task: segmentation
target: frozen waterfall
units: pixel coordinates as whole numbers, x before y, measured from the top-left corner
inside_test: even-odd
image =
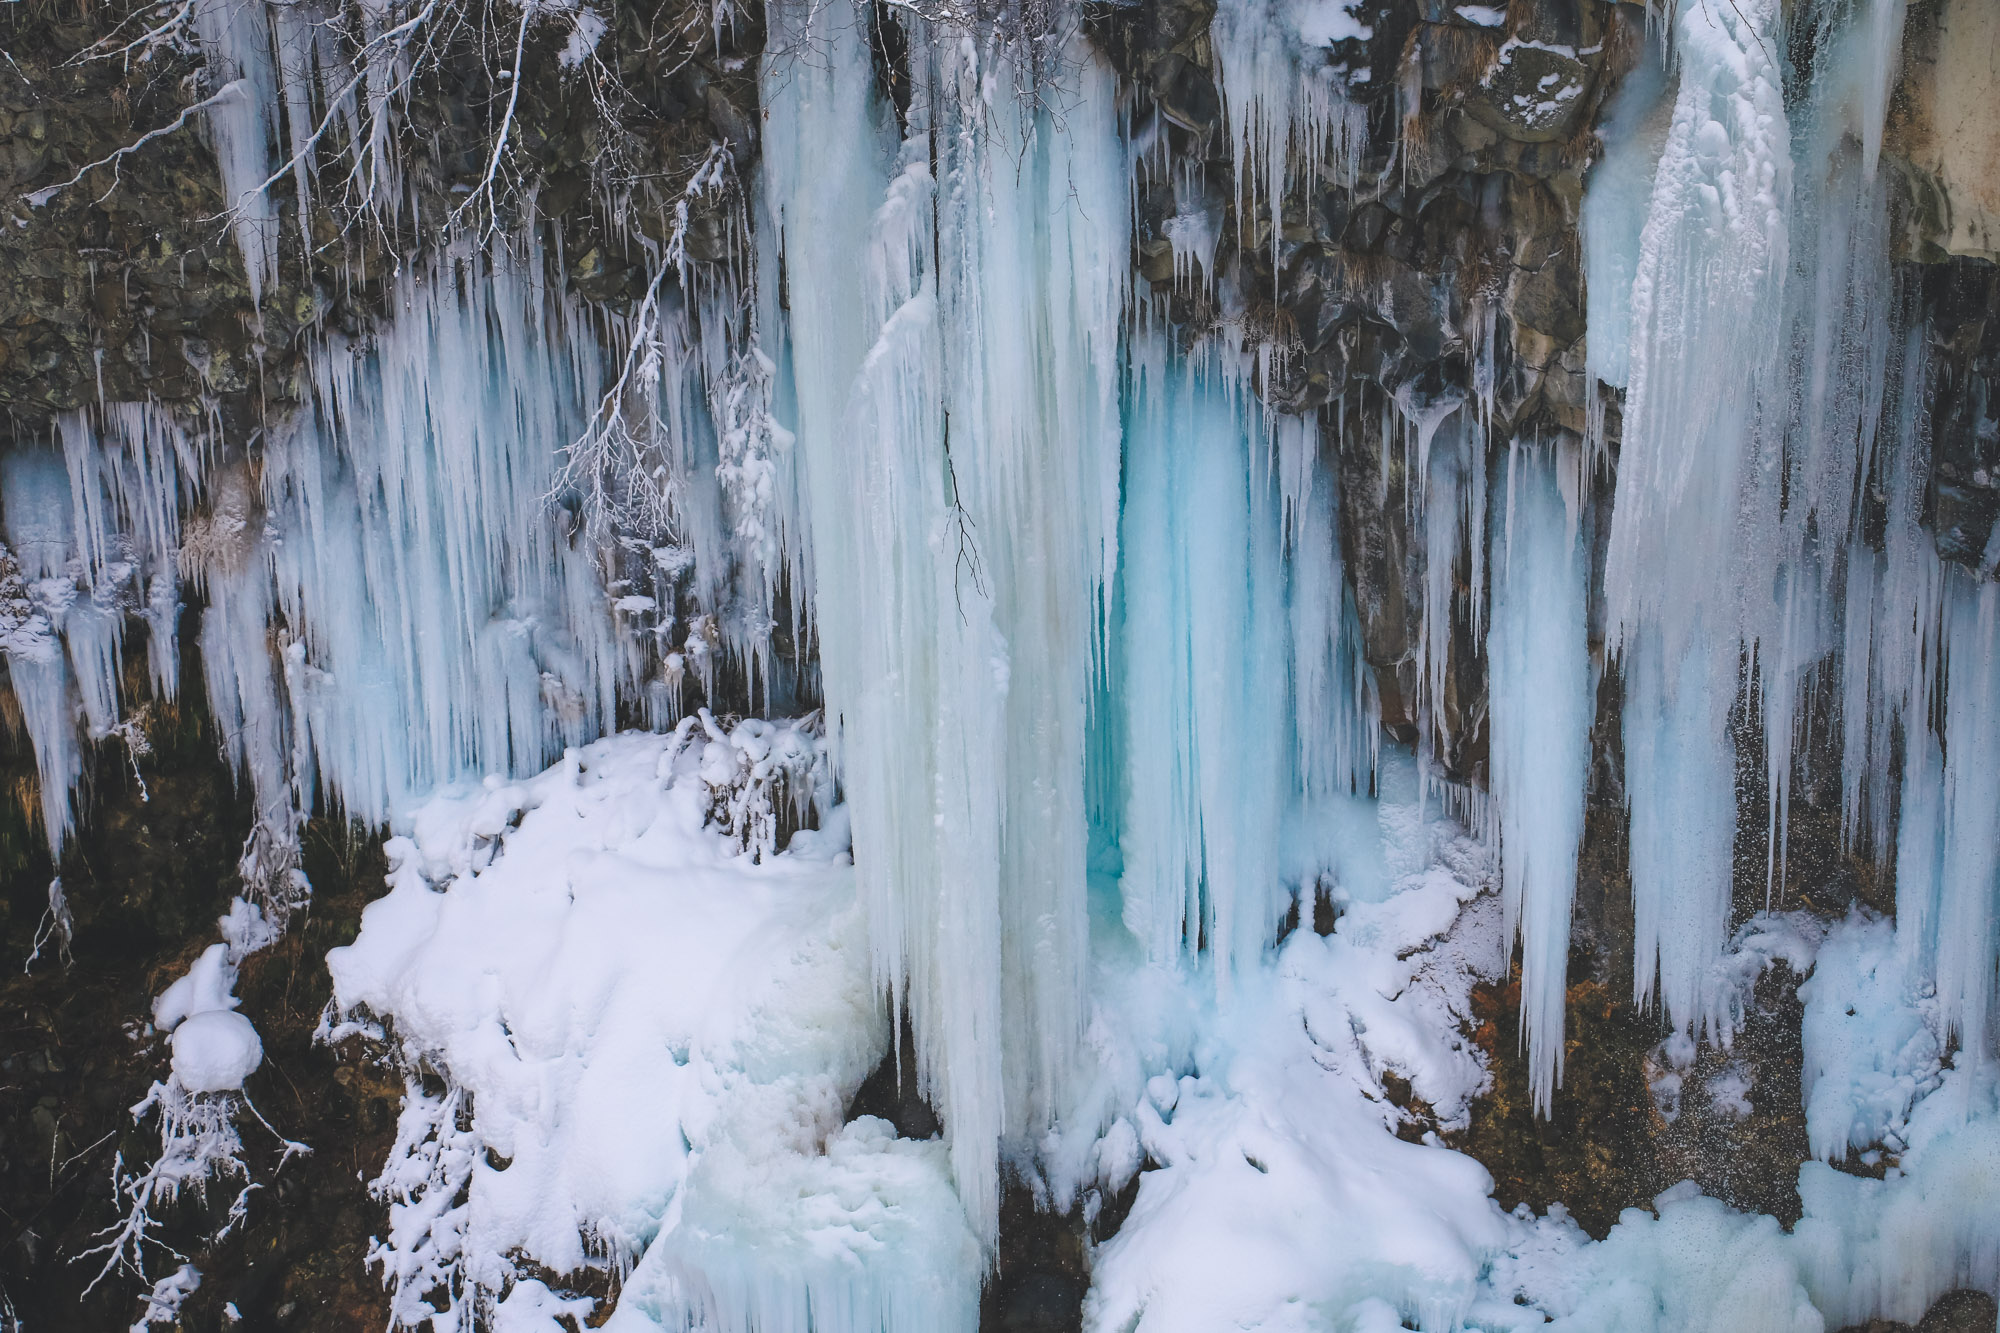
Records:
[[[274,920],[305,901],[300,830],[328,813],[390,831],[391,888],[334,962],[340,1032],[405,1042],[411,1082],[388,1183],[395,1233],[379,1254],[403,1326],[552,1329],[500,1316],[588,1260],[630,1281],[612,1328],[904,1332],[973,1326],[1011,1192],[1084,1218],[1131,1210],[1083,1307],[1093,1330],[1203,1328],[1183,1282],[1263,1225],[1214,1320],[1291,1328],[1787,1328],[1915,1312],[1954,1283],[1997,1285],[1991,1195],[2000,1156],[2000,588],[1939,552],[1926,502],[1936,357],[1893,222],[1884,144],[1906,17],[1903,0],[1669,4],[1604,106],[1578,212],[1589,345],[1580,365],[1528,364],[1490,273],[1527,260],[1489,247],[1459,278],[1396,288],[1385,264],[1316,252],[1300,208],[1366,210],[1427,186],[1419,112],[1445,58],[1577,57],[1562,43],[1487,34],[1507,12],[1474,5],[1416,27],[1398,66],[1359,67],[1375,11],[1330,0],[1223,0],[1202,43],[1223,127],[1196,167],[1172,157],[1184,110],[1135,86],[1078,8],[766,0],[754,148],[715,141],[661,226],[607,239],[646,280],[624,305],[579,295],[533,214],[459,227],[387,276],[378,321],[306,334],[295,402],[258,422],[103,400],[0,455],[0,650],[51,856],[75,840],[93,769],[154,701],[199,694],[255,818],[242,875]],[[1813,782],[1836,794],[1840,848],[1894,878],[1894,911],[1798,927],[1809,1139],[1796,1229],[1673,1190],[1592,1241],[1561,1213],[1500,1212],[1483,1169],[1448,1146],[1491,1081],[1471,993],[1515,981],[1532,1111],[1561,1106],[1569,993],[1588,818],[1623,819],[1634,1001],[1660,1018],[1664,1052],[1727,1049],[1763,969],[1743,931],[1788,919],[1794,809]],[[361,41],[309,7],[195,0],[192,30],[214,85],[202,114],[255,305],[323,190],[320,135],[386,213],[408,205],[394,154],[399,4],[368,6]],[[1254,268],[1290,291],[1373,312],[1329,381],[1292,312],[1240,299]],[[937,1112],[936,1145],[842,1111],[885,1058]],[[1501,394],[1568,373],[1584,385],[1579,427],[1507,424]],[[568,1082],[599,1077],[614,1139],[656,1111],[671,1131],[627,1178]],[[1436,373],[1383,350],[1412,303],[1437,325]],[[691,209],[717,207],[743,243],[723,262],[691,257]],[[1828,1167],[1889,1134],[1909,1155],[1880,1180]],[[565,931],[630,931],[598,977]],[[1505,182],[1461,201],[1467,233],[1497,225]],[[515,19],[583,26],[587,5],[521,6]],[[763,938],[785,952],[729,972]],[[1276,1291],[1301,1322],[1249,1305]]]

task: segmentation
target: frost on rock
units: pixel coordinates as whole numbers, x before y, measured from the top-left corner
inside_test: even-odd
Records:
[[[528,1309],[520,1268],[529,1262],[557,1275],[606,1266],[625,1276],[614,1328],[804,1328],[804,1310],[847,1312],[841,1327],[923,1330],[967,1326],[982,1270],[939,1144],[896,1140],[876,1121],[842,1126],[844,1107],[886,1050],[889,1030],[876,992],[840,807],[818,807],[819,828],[794,833],[785,851],[760,857],[706,822],[714,799],[715,740],[690,721],[674,735],[625,735],[582,748],[534,779],[455,786],[397,816],[389,894],[367,907],[357,941],[329,955],[344,1031],[377,1031],[410,1080],[396,1145],[372,1187],[390,1211],[374,1250],[401,1326],[463,1327],[489,1310]],[[795,733],[780,725],[737,728],[747,758]]]

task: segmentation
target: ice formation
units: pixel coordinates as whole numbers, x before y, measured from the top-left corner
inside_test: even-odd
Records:
[[[900,147],[874,96],[864,13],[841,5],[774,5],[774,53],[766,62],[765,195],[785,258],[786,357],[813,569],[820,668],[846,790],[879,974],[916,1024],[920,1084],[939,1101],[969,1217],[989,1245],[998,1205],[998,1147],[1044,1129],[1075,1065],[1086,943],[1084,758],[1092,673],[1101,660],[1117,543],[1119,339],[1129,204],[1109,71],[1077,41],[1065,56],[1065,129],[1032,106],[982,91],[1029,77],[1002,42],[919,37],[908,135]]]
[[[393,826],[391,888],[332,962],[344,1033],[377,1040],[410,1074],[397,1144],[375,1185],[389,1221],[374,1253],[405,1326],[548,1328],[579,1310],[529,1270],[617,1269],[619,1329],[970,1328],[1011,1180],[1054,1207],[1100,1207],[1148,1164],[1127,1224],[1101,1252],[1087,1317],[1102,1329],[1343,1326],[1788,1329],[1914,1312],[1955,1281],[1994,1285],[1994,957],[2000,946],[2000,592],[1940,558],[1922,524],[1929,354],[1890,261],[1880,153],[1902,2],[1681,4],[1610,112],[1582,211],[1590,321],[1591,439],[1493,439],[1495,312],[1480,304],[1461,331],[1472,380],[1291,414],[1259,396],[1286,353],[1234,308],[1193,338],[1129,280],[1135,170],[1155,131],[1127,123],[1113,73],[1067,16],[1031,38],[941,9],[771,0],[745,264],[720,278],[688,262],[688,209],[734,167],[717,143],[644,260],[648,295],[601,329],[526,237],[471,228],[391,281],[393,319],[310,343],[303,406],[247,443],[141,403],[103,403],[1,460],[0,654],[37,766],[41,823],[60,854],[90,750],[130,722],[129,636],[145,634],[150,692],[179,691],[182,602],[198,604],[202,691],[257,815],[243,873],[274,922],[303,895],[295,839],[316,809]],[[1807,1165],[1794,1232],[1677,1188],[1592,1243],[1561,1216],[1501,1215],[1469,1158],[1397,1138],[1388,1072],[1456,1124],[1484,1075],[1462,1032],[1473,978],[1502,978],[1516,943],[1534,1105],[1559,1097],[1570,918],[1601,678],[1620,692],[1639,998],[1664,1010],[1675,1060],[1740,1028],[1747,986],[1777,956],[1805,969],[1806,1112],[1815,1156],[1896,1152],[1881,1182]],[[358,66],[309,7],[200,2],[189,12],[209,69],[203,113],[254,289],[275,273],[279,185],[309,199],[329,126],[360,191],[391,207],[395,7],[366,7]],[[1356,5],[1223,0],[1211,33],[1242,223],[1271,219],[1286,189],[1351,179],[1368,145],[1345,56],[1372,37]],[[1789,788],[1808,726],[1838,715],[1844,838],[1897,873],[1895,924],[1856,914],[1818,941],[1766,913],[1732,931],[1740,763],[1763,754],[1767,885],[1783,891]],[[1382,496],[1400,469],[1416,613],[1403,672],[1415,745],[1387,750],[1342,548],[1339,458],[1361,413],[1379,414]],[[228,999],[219,944],[160,1009],[184,1095],[239,1090],[260,1049]],[[905,1015],[943,1139],[916,1143],[843,1111]],[[1439,754],[1455,640],[1483,658],[1490,684],[1485,789],[1445,783]],[[1187,173],[1168,229],[1176,281],[1213,285],[1222,204]],[[886,22],[908,37],[907,104],[884,97],[871,43]],[[523,6],[564,22],[563,67],[587,61],[606,23],[590,8]],[[825,707],[796,725],[715,717],[730,671],[757,707]],[[1611,504],[1590,496],[1607,465],[1601,386],[1626,393]],[[1342,915],[1330,934],[1284,928],[1325,901]],[[1605,517],[1601,619],[1593,624],[1592,552]]]
[[[1494,501],[1498,512],[1488,653],[1490,668],[1490,787],[1498,818],[1507,938],[1520,937],[1522,1033],[1531,1050],[1531,1078],[1536,1105],[1546,1111],[1562,1069],[1562,1040],[1571,916],[1583,817],[1595,697],[1586,631],[1587,576],[1574,470],[1545,450],[1516,444],[1508,453],[1505,482]]]
[[[1765,485],[1757,451],[1758,395],[1776,375],[1791,199],[1791,165],[1781,82],[1769,40],[1777,7],[1681,7],[1675,30],[1679,82],[1672,119],[1655,174],[1632,287],[1630,368],[1611,533],[1604,577],[1608,632],[1622,651],[1628,695],[1625,717],[1638,992],[1658,999],[1683,1027],[1704,1017],[1699,978],[1726,938],[1735,814],[1733,753],[1726,719],[1735,697],[1744,610],[1735,600],[1758,563],[1749,549]]]
[[[1277,491],[1227,389],[1157,345],[1134,367],[1123,524],[1122,763],[1125,797],[1116,832],[1124,860],[1120,889],[1125,924],[1156,960],[1192,955],[1205,937],[1218,991],[1227,994],[1239,974],[1253,973],[1285,907],[1276,852],[1290,757],[1283,697],[1264,684],[1285,668],[1285,615]]]

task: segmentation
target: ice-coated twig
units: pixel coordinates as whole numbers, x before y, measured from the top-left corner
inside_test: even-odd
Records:
[[[460,218],[479,201],[485,200],[488,207],[488,234],[498,226],[498,209],[494,197],[494,189],[509,142],[518,104],[528,31],[536,10],[535,0],[521,0],[521,12],[517,30],[512,69],[501,72],[509,86],[507,102],[482,179],[469,196],[454,209],[448,221],[447,230],[455,227]]]
[[[674,501],[674,479],[663,464],[646,471],[653,444],[666,429],[658,413],[656,384],[664,351],[662,301],[668,276],[684,282],[688,269],[686,242],[693,202],[723,190],[733,169],[733,156],[725,144],[713,143],[675,202],[671,230],[632,323],[632,331],[617,379],[601,398],[596,412],[582,436],[565,449],[563,466],[557,475],[550,497],[581,493],[585,529],[601,539],[615,527],[628,526],[651,532],[671,532]],[[644,419],[636,424],[628,419],[628,404],[636,397],[644,406]],[[624,501],[614,495],[614,485],[628,492]]]
[[[136,140],[80,168],[68,180],[19,196],[34,208],[44,207],[59,194],[81,182],[90,172],[100,167],[109,166],[113,167],[113,182],[94,202],[100,203],[114,191],[118,183],[118,163],[148,143],[179,130],[198,112],[220,104],[232,96],[244,92],[241,80],[235,80],[201,101],[185,108],[168,124],[147,132]]]
[[[53,941],[59,957],[66,967],[71,960],[70,947],[73,931],[73,921],[60,876],[51,879],[48,891],[48,905],[33,938],[30,954],[24,963],[24,972],[28,971],[41,955],[44,948]]]

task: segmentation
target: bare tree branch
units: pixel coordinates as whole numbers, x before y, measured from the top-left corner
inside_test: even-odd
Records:
[[[179,130],[198,112],[221,103],[234,94],[247,94],[240,79],[228,84],[209,97],[184,109],[168,124],[155,129],[104,157],[83,166],[70,178],[58,184],[21,195],[24,201],[37,208],[45,206],[58,194],[77,184],[93,170],[108,165],[113,167],[113,183],[95,202],[100,203],[114,191],[118,183],[117,165],[120,160],[150,142]]]

